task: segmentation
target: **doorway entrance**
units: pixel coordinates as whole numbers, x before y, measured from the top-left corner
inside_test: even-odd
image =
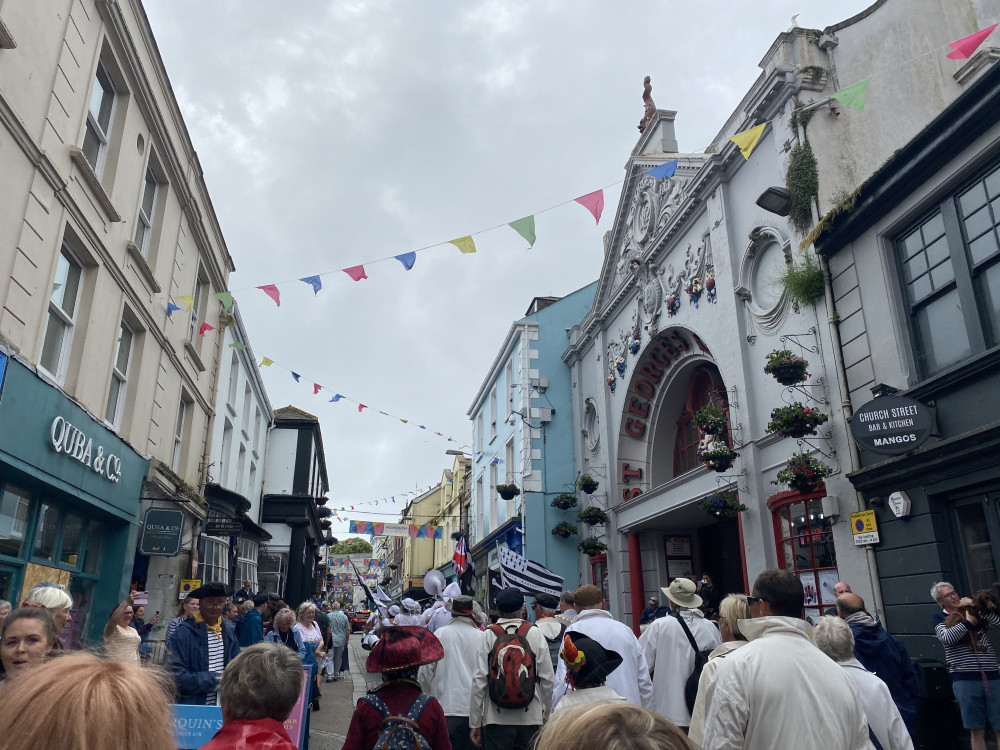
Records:
[[[717,610],[719,604],[724,597],[732,593],[744,593],[744,576],[738,516],[720,520],[698,530],[699,556],[701,566],[695,573],[699,575],[706,572],[712,576],[713,584],[713,608]]]

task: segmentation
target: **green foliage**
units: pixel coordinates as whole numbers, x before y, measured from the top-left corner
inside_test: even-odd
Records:
[[[373,550],[372,545],[361,538],[355,537],[343,541],[330,547],[329,552],[333,554],[343,555],[356,554],[370,554]]]
[[[779,280],[791,300],[801,305],[812,304],[824,296],[825,290],[824,270],[812,254],[806,254],[801,260],[787,265],[780,276]]]
[[[578,545],[579,550],[591,557],[606,551],[607,546],[604,542],[594,539],[583,539]]]
[[[578,501],[575,495],[570,493],[560,493],[551,503],[552,507],[558,508],[562,510],[567,510],[577,506]]]
[[[594,506],[589,506],[578,513],[578,519],[590,525],[606,524],[608,520],[608,514],[601,508]]]
[[[554,535],[566,538],[569,536],[577,533],[577,526],[565,521],[561,521],[555,525],[551,532]]]
[[[812,204],[818,195],[818,165],[814,154],[808,141],[803,141],[791,149],[786,175],[786,186],[791,198],[789,221],[802,233],[808,232],[812,224]]]

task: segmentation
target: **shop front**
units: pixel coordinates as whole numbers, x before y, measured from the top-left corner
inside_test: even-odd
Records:
[[[77,648],[100,642],[107,617],[128,590],[132,556],[139,530],[140,489],[147,472],[148,461],[59,390],[43,380],[18,360],[0,352],[0,597],[16,603],[37,583],[51,583],[64,586],[73,599],[72,617],[62,638],[66,646]]]
[[[508,548],[519,554],[523,554],[523,541],[521,521],[520,517],[513,517],[499,527],[473,548],[471,553],[476,572],[474,597],[488,610],[498,590],[502,588],[499,552],[500,548]]]

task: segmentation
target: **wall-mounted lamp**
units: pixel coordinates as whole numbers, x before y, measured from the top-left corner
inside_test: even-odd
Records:
[[[892,386],[882,383],[878,383],[870,389],[874,397],[879,397],[889,395],[894,395],[897,393],[898,389]]]
[[[785,189],[777,186],[768,187],[756,200],[756,205],[771,213],[781,216],[786,216],[790,213],[791,199],[789,192]]]

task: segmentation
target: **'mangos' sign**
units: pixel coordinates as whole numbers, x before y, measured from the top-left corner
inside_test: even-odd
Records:
[[[913,450],[923,444],[929,437],[932,429],[932,417],[928,407],[916,400],[900,396],[881,396],[865,404],[856,411],[851,420],[851,433],[856,442],[863,448],[872,452],[887,455],[899,455]]]

